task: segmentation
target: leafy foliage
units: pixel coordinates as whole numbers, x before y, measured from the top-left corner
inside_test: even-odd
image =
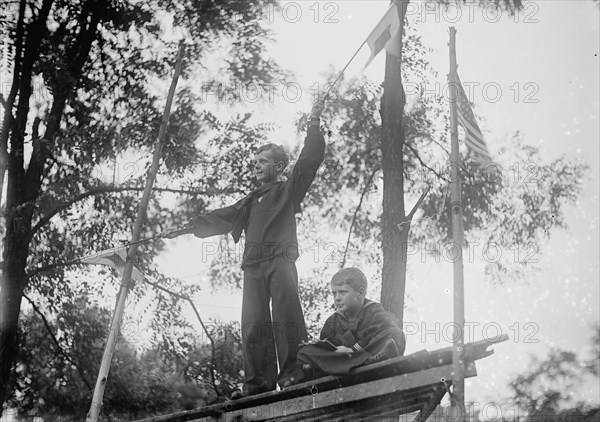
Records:
[[[91,391],[102,356],[105,340],[110,324],[110,312],[88,303],[86,299],[80,298],[76,303],[64,306],[47,327],[38,314],[28,313],[21,322],[22,336],[21,355],[19,359],[17,385],[11,404],[18,408],[21,412],[30,414],[34,411],[50,417],[71,415],[76,420],[82,420],[90,407]],[[105,405],[111,413],[128,413],[132,416],[140,412],[164,411],[176,402],[174,385],[180,380],[168,365],[155,352],[149,351],[139,356],[122,337],[113,360],[113,369],[107,385]],[[53,343],[48,330],[54,332],[59,345]]]
[[[110,312],[96,305],[83,295],[70,304],[65,304],[56,315],[29,311],[21,321],[22,342],[17,371],[17,386],[9,403],[23,414],[41,414],[54,420],[81,420],[88,411],[93,386],[100,363],[111,318]],[[178,348],[168,347],[170,351],[180,349],[183,353],[175,355],[157,347],[144,350],[136,346],[135,331],[129,328],[135,323],[129,322],[124,325],[120,336],[105,394],[104,407],[106,412],[120,418],[137,418],[199,407],[217,400],[217,396],[209,369],[213,364],[211,348],[197,337],[190,344],[179,338]],[[241,343],[237,327],[213,321],[211,335],[215,342],[214,364],[219,396],[228,396],[241,381]]]
[[[597,369],[598,361],[597,351],[599,346],[598,339],[598,325],[593,328],[593,334],[591,341],[593,352],[590,360],[583,359],[574,352],[560,349],[552,348],[545,359],[532,357],[527,371],[518,375],[510,382],[509,386],[513,393],[511,400],[530,415],[526,420],[569,421],[588,421],[596,420],[600,414],[600,409],[597,405],[593,407],[588,404],[574,400],[574,396],[577,390],[590,381],[597,383],[598,379]]]
[[[564,213],[566,204],[575,204],[581,192],[580,185],[587,169],[586,165],[565,155],[548,163],[543,162],[537,149],[527,144],[518,132],[505,142],[492,163],[486,168],[476,165],[465,152],[462,158],[465,164],[461,169],[462,193],[466,247],[501,248],[504,252],[497,260],[491,251],[485,267],[488,281],[501,283],[521,279],[535,269],[539,250],[554,228],[565,228]],[[352,224],[354,244],[375,245],[380,242],[381,197],[380,188],[380,121],[377,114],[382,88],[362,79],[347,82],[342,88],[339,102],[333,104],[326,110],[324,120],[331,137],[324,166],[307,200],[312,211],[327,219],[331,227],[347,232]],[[413,203],[426,188],[430,189],[413,221],[400,224],[402,231],[411,229],[408,247],[434,249],[441,253],[452,244],[449,183],[450,171],[447,142],[448,118],[447,111],[440,107],[443,99],[422,97],[405,111],[404,196]],[[350,243],[349,257],[360,255],[365,248],[354,249]],[[359,198],[363,195],[364,199],[359,209]]]

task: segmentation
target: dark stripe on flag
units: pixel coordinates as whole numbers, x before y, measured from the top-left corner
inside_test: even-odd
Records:
[[[459,114],[459,122],[467,134],[469,140],[476,144],[480,147],[487,150],[487,147],[485,142],[483,139],[481,132],[477,131],[473,131],[465,120],[463,116]]]
[[[374,44],[374,55],[376,55],[383,49],[385,45],[391,38],[390,27],[392,25],[388,25],[384,31],[377,39]]]
[[[465,142],[469,150],[473,153],[477,160],[483,163],[491,160],[487,147],[480,129],[478,125],[474,114],[461,82],[458,78],[457,107],[457,113],[458,121],[465,131]]]

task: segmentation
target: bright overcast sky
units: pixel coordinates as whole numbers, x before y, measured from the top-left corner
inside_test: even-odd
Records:
[[[521,131],[528,143],[540,147],[546,161],[567,154],[584,160],[590,167],[579,204],[567,210],[568,231],[556,231],[550,241],[541,246],[539,256],[541,273],[521,283],[494,287],[484,283],[482,260],[465,263],[466,319],[472,328],[471,341],[493,336],[497,326],[512,339],[496,346],[496,354],[478,362],[479,376],[466,382],[466,400],[482,402],[506,397],[508,376],[526,369],[530,353],[544,358],[550,345],[586,353],[591,333],[590,325],[599,320],[599,204],[598,199],[599,137],[599,71],[598,66],[599,10],[591,0],[525,2],[525,10],[513,17],[475,7],[426,13],[424,3],[414,2],[409,11],[410,25],[416,25],[426,47],[432,49],[429,58],[432,67],[439,72],[442,84],[448,69],[448,26],[456,26],[459,73],[463,81],[475,82],[472,99],[484,121],[480,122],[492,155],[507,135],[517,130]],[[272,51],[279,64],[296,74],[286,85],[301,88],[300,94],[290,88],[286,101],[280,98],[264,105],[255,105],[261,120],[275,121],[279,127],[274,135],[274,142],[296,142],[293,121],[297,113],[310,111],[311,88],[323,82],[322,73],[333,67],[340,70],[388,8],[389,1],[307,1],[283,2],[285,14],[271,14],[277,42]],[[410,258],[411,271],[407,282],[408,306],[405,313],[406,330],[409,335],[406,353],[449,346],[450,331],[443,328],[452,321],[452,264],[416,254]],[[187,277],[200,273],[208,267],[193,257],[202,242],[190,236],[170,242],[162,261],[169,275]],[[229,293],[197,300],[204,314],[238,320],[242,296]],[[369,67],[365,74],[376,82],[383,79],[384,56],[380,54]],[[357,75],[368,57],[368,49],[364,48],[346,72],[348,76]],[[598,401],[599,393],[596,386],[579,397]]]

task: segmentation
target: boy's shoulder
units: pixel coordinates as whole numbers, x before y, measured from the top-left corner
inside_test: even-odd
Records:
[[[363,306],[363,310],[373,311],[377,311],[381,310],[385,311],[385,310],[382,305],[378,302],[369,299],[365,299]]]
[[[371,315],[380,312],[390,313],[386,311],[380,303],[367,299],[366,298],[360,313],[362,316]],[[346,318],[342,312],[336,311],[327,318],[326,323],[332,323],[339,318],[345,320]]]
[[[396,316],[392,313],[386,310],[380,303],[367,299],[365,301],[361,314],[366,318],[374,317],[375,315],[389,317],[396,319]]]
[[[328,316],[326,320],[325,324],[330,323],[331,323],[337,319],[337,317],[341,315],[340,312],[336,311]]]

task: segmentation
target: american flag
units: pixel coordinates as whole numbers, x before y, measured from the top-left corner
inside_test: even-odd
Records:
[[[457,75],[458,82],[457,105],[457,114],[458,122],[463,128],[465,132],[465,139],[468,150],[475,160],[484,165],[490,162],[491,158],[479,127],[461,82]]]

